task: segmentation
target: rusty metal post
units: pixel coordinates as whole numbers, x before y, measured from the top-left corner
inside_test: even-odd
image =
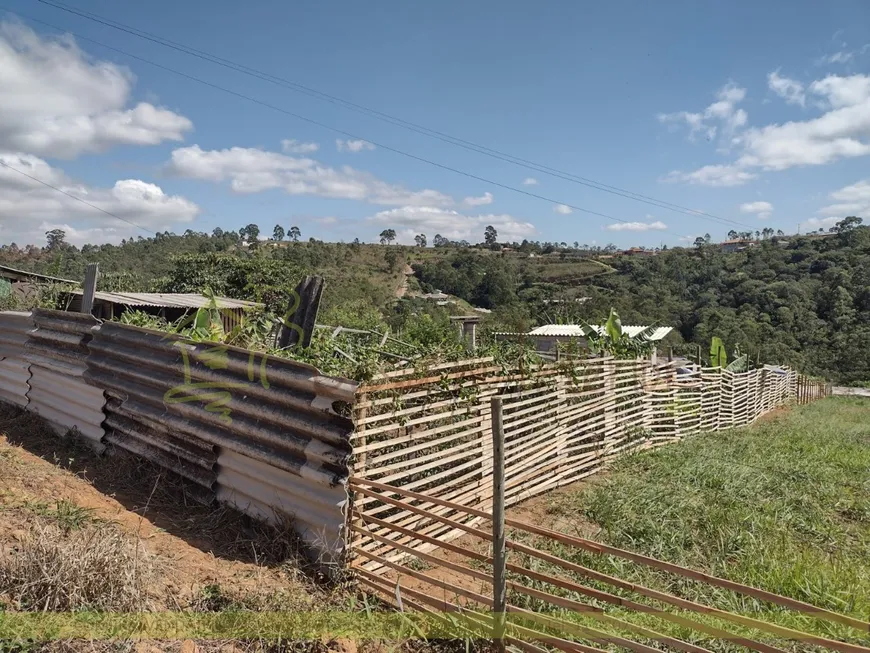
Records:
[[[506,603],[506,551],[505,528],[505,469],[503,415],[502,399],[496,396],[491,402],[493,446],[493,497],[492,520],[493,550],[493,642],[497,651],[505,651],[504,635],[505,631]]]

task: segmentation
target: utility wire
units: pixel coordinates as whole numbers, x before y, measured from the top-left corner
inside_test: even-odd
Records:
[[[353,139],[364,140],[384,150],[487,184],[553,204],[562,204],[574,210],[603,218],[618,223],[629,224],[631,221],[562,201],[496,181],[441,163],[395,148],[330,125],[208,81],[106,44],[75,32],[29,16],[0,5],[0,9],[49,27],[58,31],[72,34],[78,38],[87,41],[166,71],[237,97]],[[687,239],[692,237],[667,229],[662,230]]]
[[[127,219],[121,217],[116,214],[106,210],[72,194],[62,189],[52,185],[29,174],[10,165],[2,160],[0,160],[0,165],[13,171],[62,194],[74,200],[82,203],[111,217],[115,218],[147,233],[151,235],[156,235],[156,233],[141,226]]]
[[[41,3],[180,52],[283,87],[348,109],[450,144],[538,172],[646,204],[720,223],[752,228],[752,225],[661,200],[544,165],[435,130],[306,86],[177,42],[173,41],[90,12],[45,0],[36,0]]]

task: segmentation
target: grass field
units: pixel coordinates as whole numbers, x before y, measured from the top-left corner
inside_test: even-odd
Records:
[[[870,612],[870,401],[856,398],[835,398],[787,411],[744,429],[700,435],[683,442],[622,459],[611,471],[580,489],[558,493],[546,501],[546,520],[565,530],[804,601],[866,621]],[[611,558],[585,554],[541,539],[555,554],[629,580],[742,614],[754,614],[805,630],[861,641],[853,630],[786,613],[729,591],[678,578]],[[703,643],[716,650],[731,650],[730,644]],[[673,631],[683,637],[697,637],[686,631]],[[795,650],[817,650],[809,646],[795,645]]]

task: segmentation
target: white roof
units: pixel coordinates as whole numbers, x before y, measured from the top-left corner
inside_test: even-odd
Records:
[[[536,328],[531,331],[529,335],[538,336],[549,336],[582,337],[584,334],[582,325],[545,325]],[[624,333],[631,337],[635,337],[649,327],[645,326],[631,325],[623,325],[622,329]],[[673,327],[656,327],[652,335],[649,339],[655,341],[663,339],[666,335],[672,331]],[[602,325],[589,325],[597,330],[599,334],[604,334],[606,328]]]

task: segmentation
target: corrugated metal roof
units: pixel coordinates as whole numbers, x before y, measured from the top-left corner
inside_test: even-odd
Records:
[[[146,306],[166,308],[202,308],[210,306],[210,299],[200,294],[192,293],[121,293],[97,291],[94,298],[104,301],[131,306]],[[214,297],[218,308],[225,308],[234,309],[259,307],[263,305],[255,302],[222,297]],[[81,291],[75,291],[71,294],[82,295]]]
[[[582,325],[545,325],[534,329],[528,334],[534,336],[551,336],[574,337],[582,337],[584,334]],[[622,325],[623,332],[630,337],[635,337],[649,327],[636,325]],[[657,341],[662,339],[674,329],[671,327],[657,327],[649,340]],[[605,332],[605,326],[601,325],[590,325],[602,336]]]
[[[34,272],[16,269],[11,267],[0,265],[0,277],[2,277],[4,272],[14,275],[22,276],[38,280],[80,285],[80,282],[46,275],[39,274]]]

